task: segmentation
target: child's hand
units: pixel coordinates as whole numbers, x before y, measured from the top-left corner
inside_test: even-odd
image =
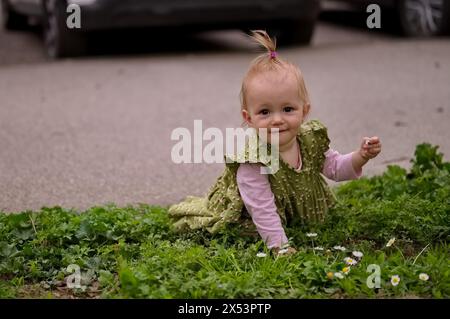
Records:
[[[366,160],[369,160],[377,156],[381,151],[381,143],[378,137],[375,136],[370,138],[368,137],[364,138],[360,148],[359,152],[362,158]]]
[[[298,252],[297,251],[295,248],[291,247],[283,248],[275,247],[271,249],[274,255],[274,256],[278,257],[279,256],[285,256],[292,255]]]

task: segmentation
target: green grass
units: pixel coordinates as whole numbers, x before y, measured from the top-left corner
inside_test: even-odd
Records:
[[[173,233],[166,208],[146,205],[119,208],[111,204],[103,207],[94,207],[82,213],[58,207],[44,208],[37,212],[27,211],[16,214],[0,213],[0,298],[293,298],[450,298],[449,261],[450,199],[450,164],[443,161],[435,146],[420,144],[417,148],[410,172],[396,166],[390,166],[383,175],[349,182],[336,189],[339,202],[323,223],[298,226],[287,230],[289,239],[300,252],[294,256],[275,258],[270,255],[262,242],[256,239],[239,237],[232,227],[216,235],[198,231],[180,235]],[[363,252],[363,257],[340,280],[335,274],[341,272],[346,265],[343,258],[352,256],[354,250]],[[372,263],[380,268],[380,287],[372,289],[367,286],[368,268]],[[69,288],[66,284],[74,281],[68,265],[78,265],[81,272],[80,288]],[[391,284],[392,275],[400,275],[400,282],[396,287]],[[429,274],[429,281],[419,280],[419,273]],[[397,238],[392,246],[386,248],[386,243],[393,237]],[[345,252],[333,249],[335,245],[346,246]],[[309,232],[316,232],[318,237],[310,238],[305,235]],[[267,257],[256,257],[258,252],[267,252]]]

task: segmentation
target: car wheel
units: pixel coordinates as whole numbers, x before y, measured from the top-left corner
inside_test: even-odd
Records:
[[[450,1],[444,0],[401,0],[398,7],[402,28],[406,36],[422,37],[446,34],[450,31]]]
[[[0,4],[1,4],[2,23],[3,23],[5,29],[10,30],[21,30],[25,29],[28,25],[28,20],[27,16],[18,13],[13,9],[8,0],[1,0]]]
[[[66,10],[67,6],[65,1],[55,0],[44,0],[44,11],[45,15],[44,24],[44,38],[48,56],[52,58],[58,58],[83,55],[86,49],[86,38],[82,32],[78,30],[69,29],[66,23],[67,15]]]
[[[268,28],[268,33],[272,36],[277,38],[277,44],[282,46],[299,45],[306,45],[310,43],[312,39],[314,33],[315,25],[315,20],[297,20],[293,21],[284,21],[273,27]]]

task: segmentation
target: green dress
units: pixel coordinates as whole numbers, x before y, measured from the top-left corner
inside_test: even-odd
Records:
[[[326,127],[317,120],[311,120],[301,125],[297,137],[300,147],[302,159],[302,167],[299,172],[279,158],[279,168],[276,173],[267,175],[273,192],[278,213],[284,226],[300,223],[303,224],[312,221],[322,221],[329,208],[335,203],[336,198],[321,174],[325,159],[324,153],[329,149],[329,140]],[[247,143],[245,149],[236,156],[226,155],[226,166],[222,174],[204,197],[187,196],[183,202],[170,206],[168,212],[169,216],[174,222],[174,227],[178,232],[198,229],[205,229],[214,234],[229,224],[245,224],[247,228],[251,228],[251,219],[240,196],[236,178],[237,170],[241,162],[250,162],[249,151],[251,147]],[[270,158],[270,146],[263,152],[258,148],[257,162],[265,166],[271,165]]]

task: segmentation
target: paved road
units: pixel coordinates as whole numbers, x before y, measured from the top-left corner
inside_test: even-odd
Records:
[[[51,62],[46,59],[37,33],[6,33],[0,30],[0,211],[18,211],[56,205],[81,209],[110,202],[120,205],[143,203],[166,205],[180,200],[189,194],[200,195],[205,193],[223,169],[223,164],[193,164],[177,165],[171,162],[171,131],[177,127],[192,129],[194,119],[202,119],[204,127],[237,127],[240,123],[238,96],[241,79],[249,63],[255,56],[252,45],[238,31],[214,32],[177,39],[152,47],[150,38],[145,44],[126,34],[95,39],[93,54],[83,58]],[[357,147],[362,136],[379,135],[383,142],[383,153],[367,165],[364,171],[367,175],[379,174],[389,163],[408,167],[416,144],[426,141],[440,145],[448,160],[450,156],[448,125],[450,118],[450,43],[449,39],[405,40],[389,32],[375,32],[366,30],[356,23],[345,25],[326,16],[318,27],[311,47],[280,49],[279,53],[302,67],[313,103],[311,118],[319,118],[328,126],[333,148],[348,153]]]

